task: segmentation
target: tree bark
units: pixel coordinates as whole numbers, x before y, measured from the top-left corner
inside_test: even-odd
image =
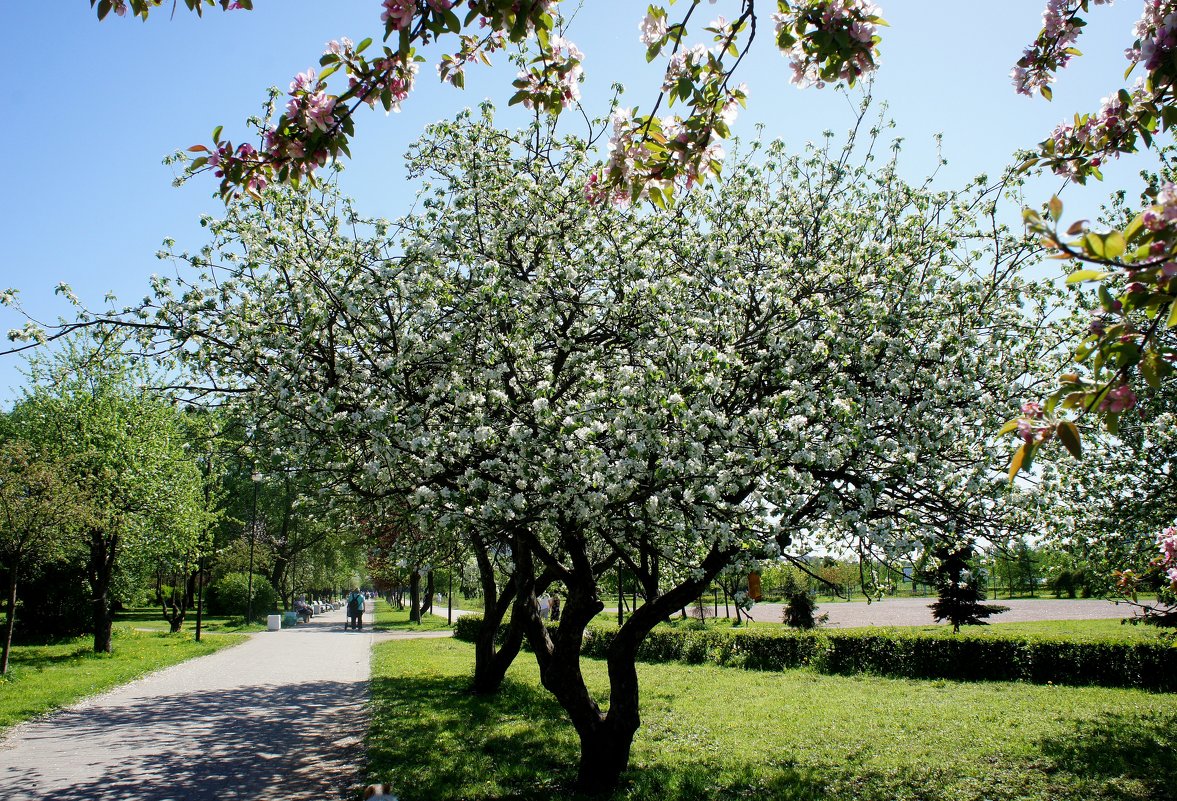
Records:
[[[518,654],[524,637],[523,614],[513,614],[504,641],[496,648],[495,641],[502,621],[515,599],[515,576],[509,578],[500,595],[488,544],[480,535],[475,533],[471,535],[484,601],[483,619],[475,639],[475,664],[472,692],[481,695],[489,695],[498,691],[508,669]]]
[[[91,534],[89,570],[93,596],[91,605],[94,628],[94,651],[100,653],[112,653],[112,629],[113,623],[109,600],[109,589],[114,568],[118,542],[118,535],[105,536],[101,530],[93,530]]]
[[[420,592],[420,571],[416,568],[412,568],[410,575],[410,596],[409,600],[410,618],[410,622],[421,623]]]
[[[15,620],[15,609],[17,598],[18,574],[18,563],[14,562],[9,574],[9,589],[6,606],[7,618],[4,634],[3,652],[0,656],[0,675],[7,675]]]
[[[580,739],[581,756],[578,768],[577,790],[596,795],[615,789],[627,767],[633,739],[640,725],[639,688],[636,666],[636,652],[653,627],[698,596],[728,562],[733,552],[714,549],[704,558],[700,577],[682,583],[636,608],[614,638],[607,653],[610,694],[608,712],[603,714],[586,686],[580,667],[580,653],[587,624],[605,607],[597,593],[597,572],[592,567],[585,541],[573,531],[561,539],[574,568],[562,571],[559,577],[567,586],[568,596],[560,624],[553,637],[539,616],[535,595],[536,586],[533,554],[517,538],[512,550],[516,565],[517,601],[513,614],[525,618],[526,635],[535,653],[543,686],[551,692],[568,715]]]
[[[421,600],[421,615],[432,612],[435,589],[435,570],[431,570],[427,573],[426,587]]]

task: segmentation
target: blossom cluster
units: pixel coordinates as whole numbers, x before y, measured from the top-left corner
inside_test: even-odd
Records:
[[[1023,405],[1021,416],[1009,422],[1002,433],[1015,433],[1022,441],[1010,470],[1011,478],[1022,469],[1035,448],[1058,434],[1072,454],[1080,455],[1078,430],[1072,421],[1061,419],[1059,411],[1071,410],[1080,416],[1092,414],[1100,418],[1111,433],[1117,433],[1120,416],[1133,409],[1142,414],[1136,383],[1138,377],[1154,389],[1175,372],[1177,350],[1163,333],[1177,327],[1177,183],[1166,182],[1156,191],[1155,200],[1122,229],[1103,232],[1090,230],[1085,223],[1077,223],[1066,233],[1075,238],[1068,241],[1053,226],[1062,214],[1062,203],[1055,197],[1050,204],[1049,220],[1031,209],[1024,213],[1030,231],[1041,236],[1048,245],[1079,264],[1067,279],[1067,283],[1099,282],[1095,305],[1084,337],[1073,357],[1077,364],[1090,366],[1090,376],[1082,377],[1074,371],[1062,374],[1058,389],[1041,403],[1033,402]],[[1117,287],[1115,295],[1108,286]]]
[[[527,69],[521,70],[513,84],[517,91],[511,102],[521,102],[526,108],[545,110],[556,114],[580,99],[579,83],[584,79],[581,64],[584,56],[577,46],[560,35],[549,38],[549,45],[532,63]]]
[[[97,14],[100,21],[113,11],[118,16],[125,16],[129,9],[134,16],[146,19],[151,9],[161,6],[165,0],[90,0],[91,7],[97,7]],[[185,4],[190,10],[202,15],[204,5],[220,5],[224,11],[237,10],[248,10],[252,8],[252,0],[184,0]]]
[[[879,8],[868,0],[805,0],[796,3],[780,2],[781,10],[773,15],[777,45],[789,60],[793,74],[791,81],[799,86],[821,86],[839,80],[853,85],[860,77],[877,69],[878,25],[883,23]]]
[[[1156,539],[1160,552],[1159,563],[1163,569],[1172,589],[1177,591],[1177,526],[1169,526],[1162,530]]]
[[[1057,174],[1083,181],[1088,173],[1096,174],[1107,156],[1117,157],[1134,146],[1137,138],[1137,127],[1134,121],[1145,111],[1149,98],[1142,78],[1130,93],[1126,91],[1104,99],[1098,112],[1077,117],[1072,121],[1066,121],[1057,126],[1042,146],[1044,153],[1051,157],[1052,170]]]
[[[1048,85],[1054,81],[1058,70],[1064,68],[1078,51],[1073,47],[1085,22],[1077,14],[1086,10],[1090,1],[1096,5],[1110,4],[1111,0],[1048,0],[1043,16],[1043,26],[1037,38],[1026,49],[1010,74],[1017,93],[1030,96],[1039,91],[1049,97]]]
[[[1172,53],[1177,46],[1177,3],[1172,0],[1149,0],[1143,4],[1142,17],[1134,24],[1133,33],[1137,38],[1133,46],[1126,51],[1127,58],[1134,63],[1141,63],[1151,73],[1166,67]]]

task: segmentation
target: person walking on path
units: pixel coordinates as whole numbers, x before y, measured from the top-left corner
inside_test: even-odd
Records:
[[[362,618],[365,606],[364,596],[357,589],[353,589],[349,597],[347,604],[347,620],[345,623],[345,631],[349,625],[357,631],[362,629]]]

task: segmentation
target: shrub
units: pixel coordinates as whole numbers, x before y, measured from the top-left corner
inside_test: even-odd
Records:
[[[247,573],[228,573],[209,587],[208,602],[210,614],[245,617],[247,611],[248,603],[249,577]],[[252,611],[254,619],[258,619],[277,609],[278,603],[278,596],[268,579],[255,573],[253,577],[253,596]]]
[[[712,663],[727,666],[770,671],[807,667],[827,673],[848,675],[864,673],[904,678],[970,681],[1010,681],[1137,688],[1166,692],[1177,691],[1177,646],[1154,642],[1092,641],[1077,642],[1064,639],[936,634],[887,629],[876,632],[840,632],[824,630],[715,629],[697,630],[659,626],[649,634],[637,653],[640,661],[657,662]],[[582,654],[603,659],[616,632],[615,625],[594,625],[587,631]],[[481,619],[472,615],[461,618],[454,636],[472,641]]]
[[[807,590],[800,590],[789,596],[783,614],[783,622],[791,628],[802,629],[812,629],[828,620],[828,615],[814,616],[816,605],[814,596]]]

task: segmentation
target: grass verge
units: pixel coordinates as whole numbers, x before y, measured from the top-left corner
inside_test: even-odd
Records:
[[[167,633],[170,625],[163,619],[159,609],[152,607],[133,607],[115,613],[115,624],[125,624],[136,629],[146,629],[163,633]],[[202,619],[202,632],[227,632],[231,633],[261,631],[267,629],[264,622],[257,622],[247,625],[243,616],[212,616],[205,614]],[[195,632],[196,613],[188,613],[180,632],[190,633]]]
[[[215,634],[197,643],[187,634],[174,635],[140,632],[121,624],[114,629],[113,654],[95,654],[91,636],[45,645],[18,645],[13,647],[8,675],[0,676],[0,732],[25,720],[39,716],[132,680],[145,674],[241,642],[243,635]]]
[[[1177,696],[1111,689],[827,676],[805,671],[763,673],[709,666],[640,664],[643,713],[624,786],[609,800],[806,799],[812,801],[1154,801],[1177,798],[1177,751],[1170,746],[1177,727]],[[393,781],[402,800],[570,798],[578,751],[575,733],[550,695],[540,687],[534,660],[521,653],[499,694],[483,699],[466,693],[473,656],[470,644],[451,640],[412,640],[383,643],[374,649],[372,687],[373,721],[368,737],[370,779]],[[607,685],[604,662],[584,660],[586,681],[603,704]]]
[[[446,623],[444,608],[441,615],[427,614],[423,615],[420,623],[409,622],[409,609],[398,610],[386,601],[378,597],[375,601],[375,616],[374,629],[378,631],[447,631],[452,630],[452,626]]]

